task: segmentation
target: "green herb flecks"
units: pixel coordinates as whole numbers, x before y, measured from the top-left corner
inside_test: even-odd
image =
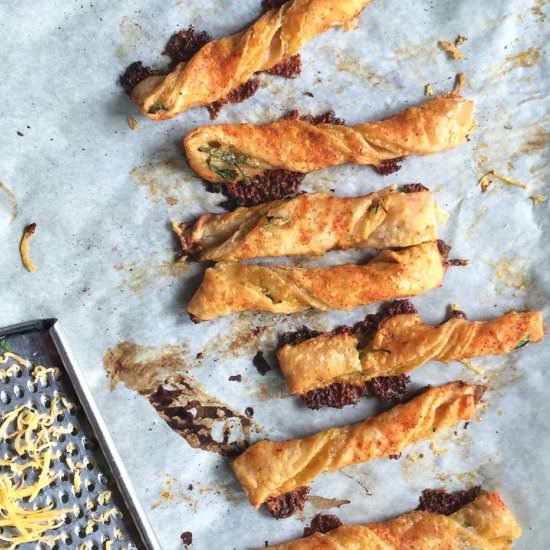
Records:
[[[6,352],[13,352],[13,349],[11,345],[4,339],[0,339],[0,348],[4,350]]]
[[[225,180],[234,181],[240,175],[242,179],[247,179],[247,175],[243,167],[259,168],[259,165],[255,160],[231,146],[223,147],[209,144],[199,147],[199,151],[208,154],[207,165],[213,172]],[[222,162],[214,162],[214,159]]]
[[[267,216],[266,218],[266,222],[264,225],[267,227],[280,227],[288,224],[292,221],[290,220],[292,219],[279,216]]]
[[[526,346],[530,341],[530,335],[527,335],[525,338],[521,339],[518,343],[513,349],[513,350],[517,350]]]

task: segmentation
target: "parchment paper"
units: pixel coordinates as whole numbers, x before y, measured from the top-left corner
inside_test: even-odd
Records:
[[[183,307],[200,280],[203,267],[175,268],[172,263],[177,248],[168,226],[169,219],[191,219],[203,211],[216,211],[223,197],[208,193],[186,165],[179,144],[184,133],[209,121],[206,109],[191,110],[173,121],[153,123],[140,116],[116,83],[119,73],[134,59],[156,64],[171,33],[192,24],[218,37],[242,28],[260,14],[260,0],[68,1],[0,2],[0,41],[3,61],[0,112],[0,200],[2,325],[51,315],[62,319],[94,394],[164,549],[181,548],[180,532],[192,531],[194,550],[254,548],[300,536],[305,523],[326,505],[341,504],[336,512],[345,523],[381,520],[415,508],[422,488],[444,486],[452,490],[473,482],[501,492],[525,530],[515,548],[544,549],[550,541],[548,521],[550,471],[549,402],[546,375],[550,358],[550,341],[525,348],[509,357],[473,361],[487,373],[485,379],[458,363],[429,365],[413,373],[414,385],[435,384],[457,378],[488,381],[487,408],[467,429],[409,449],[400,460],[381,460],[317,478],[311,494],[350,503],[313,499],[300,516],[278,522],[251,508],[222,455],[192,448],[162,420],[144,397],[120,384],[111,393],[102,363],[106,350],[126,341],[154,348],[148,352],[162,356],[168,345],[176,346],[181,359],[180,369],[202,384],[207,393],[240,412],[252,406],[260,437],[288,438],[361,419],[379,409],[370,400],[343,410],[308,411],[286,394],[276,369],[261,377],[250,361],[259,348],[271,352],[277,331],[304,323],[321,328],[356,321],[375,308],[360,308],[349,313],[306,314],[278,323],[269,315],[244,315],[200,325],[191,324]],[[348,195],[367,193],[393,183],[422,182],[432,188],[449,221],[440,229],[456,257],[471,259],[470,267],[451,269],[442,288],[413,300],[427,321],[440,322],[449,303],[459,303],[472,319],[491,318],[513,308],[538,308],[550,319],[549,200],[536,204],[529,197],[549,194],[548,36],[547,7],[543,0],[459,1],[374,0],[352,33],[332,29],[303,48],[303,74],[294,82],[262,75],[262,89],[252,100],[224,108],[218,122],[267,122],[294,108],[315,114],[332,108],[350,123],[381,118],[423,100],[424,85],[431,83],[436,94],[450,90],[457,71],[466,73],[465,95],[475,100],[478,128],[461,148],[429,157],[406,159],[400,172],[385,178],[366,167],[344,166],[307,176],[305,189],[329,190]],[[26,223],[38,223],[29,249],[38,271],[28,274],[19,262],[18,243]],[[477,180],[491,169],[529,183],[529,190],[496,182],[482,195]],[[458,34],[466,36],[463,61],[452,60],[437,45],[438,40],[454,40]],[[364,252],[330,255],[319,262],[359,259]],[[133,115],[140,125],[133,132],[126,121]],[[250,330],[257,325],[269,327],[254,336]],[[242,374],[242,383],[227,381],[234,374]]]

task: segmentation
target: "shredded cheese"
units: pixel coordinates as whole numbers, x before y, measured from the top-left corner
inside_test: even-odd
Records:
[[[21,544],[32,542],[50,543],[58,538],[45,536],[47,532],[55,529],[64,524],[63,517],[69,511],[55,509],[53,504],[33,509],[29,506],[46,486],[55,480],[58,475],[51,469],[52,461],[58,456],[54,449],[60,432],[53,426],[59,410],[59,397],[53,397],[48,412],[40,413],[34,406],[27,404],[19,406],[2,415],[0,422],[0,441],[8,445],[13,455],[0,461],[1,470],[0,477],[0,539],[9,550],[14,550]],[[25,471],[31,468],[38,473],[33,482],[26,482]],[[0,357],[0,364],[4,364],[10,358],[14,359],[14,354],[6,353]]]
[[[130,128],[133,130],[137,129],[138,125],[138,123],[134,117],[128,117],[127,121]]]
[[[428,84],[425,85],[424,91],[424,95],[427,96],[433,96],[434,93],[432,85],[428,83]]]
[[[479,180],[479,184],[481,188],[482,192],[486,192],[492,182],[492,178],[497,179],[507,185],[517,186],[527,190],[530,187],[525,183],[517,179],[498,173],[492,170],[483,175]]]
[[[463,359],[458,361],[463,364],[466,367],[474,372],[479,375],[483,376],[487,375],[485,371],[468,360]]]
[[[109,503],[111,499],[112,495],[111,491],[107,490],[105,490],[98,495],[98,503],[101,505],[105,505]]]
[[[439,41],[439,45],[442,49],[448,53],[449,57],[455,60],[461,60],[464,58],[464,54],[456,47],[463,43],[459,41],[460,36],[455,40],[455,44],[449,41]]]
[[[22,238],[20,242],[20,254],[22,262],[25,268],[30,272],[35,272],[36,268],[29,256],[28,245],[30,237],[33,235],[36,229],[36,223],[32,223],[25,228]]]
[[[529,197],[533,203],[534,205],[543,203],[546,199],[545,195],[541,194],[537,194],[539,195],[534,195]]]
[[[453,89],[453,93],[457,94],[461,94],[463,90],[465,83],[465,78],[464,73],[458,73],[455,77],[455,81]]]

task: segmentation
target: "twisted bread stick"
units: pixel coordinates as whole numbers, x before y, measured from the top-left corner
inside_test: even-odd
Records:
[[[364,265],[346,264],[332,267],[302,268],[280,265],[268,265],[221,263],[207,269],[201,285],[192,298],[187,309],[196,319],[202,321],[244,310],[258,310],[279,313],[292,313],[312,308],[324,311],[335,309],[350,309],[359,305],[400,297],[417,295],[440,285],[446,270],[436,242],[432,241],[396,251],[384,250]]]
[[[407,403],[399,405],[378,416],[369,418],[359,423],[323,431],[302,439],[283,441],[263,440],[250,447],[240,456],[232,462],[231,467],[245,490],[252,505],[258,509],[266,500],[288,493],[306,485],[323,472],[337,471],[350,465],[398,454],[407,446],[417,441],[432,438],[437,431],[471,419],[475,411],[475,406],[483,394],[484,387],[457,382],[431,388]]]
[[[334,26],[343,26],[347,29],[351,29],[357,16],[369,4],[371,0],[292,0],[282,5],[279,9],[268,11],[247,29],[237,34],[207,43],[187,62],[180,62],[170,74],[161,76],[150,76],[137,85],[131,93],[132,99],[146,116],[154,120],[169,119],[190,108],[209,104],[227,96],[231,90],[245,83],[255,72],[268,70],[281,61],[295,54],[312,38]]]
[[[320,255],[331,249],[346,249],[354,247],[369,247],[376,248],[405,247],[437,239],[435,207],[432,194],[428,191],[408,193],[397,192],[394,188],[388,188],[380,192],[358,197],[338,197],[319,193],[303,194],[287,200],[274,201],[249,208],[241,207],[230,213],[205,215],[192,225],[174,222],[172,225],[182,244],[183,256],[192,255],[201,261],[232,261],[248,258],[271,256]]]
[[[416,313],[401,314],[385,319],[368,341],[360,345],[358,337],[348,332],[322,335],[304,341],[296,345],[286,345],[278,350],[277,358],[291,394],[301,394],[336,383],[359,384],[380,376],[397,376],[419,367],[431,360],[446,362],[480,356],[505,354],[525,345],[543,340],[545,328],[541,312],[520,312],[512,311],[494,320],[482,322],[470,322],[461,318],[452,318],[437,327],[425,324]]]
[[[214,183],[235,182],[245,180],[266,170],[279,169],[305,173],[331,166],[347,163],[370,165],[380,168],[384,161],[412,155],[425,155],[455,147],[463,143],[475,126],[473,119],[473,103],[453,92],[427,101],[417,107],[411,107],[385,120],[348,127],[334,124],[314,124],[301,120],[279,120],[273,123],[260,126],[249,124],[205,126],[194,129],[185,137],[184,146],[190,166],[202,178]]]
[[[521,537],[521,527],[498,493],[489,493],[483,492],[472,502],[467,504],[449,516],[421,511],[414,511],[390,520],[366,525],[344,525],[325,534],[316,533],[308,537],[269,547],[273,550],[458,550],[474,548],[481,550],[510,550],[515,539]]]

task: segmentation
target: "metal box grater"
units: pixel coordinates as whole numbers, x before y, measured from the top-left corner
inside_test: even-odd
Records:
[[[51,532],[52,535],[63,534],[63,538],[51,546],[55,550],[73,548],[105,549],[107,538],[112,541],[112,550],[135,549],[160,550],[158,542],[138,502],[125,470],[67,344],[66,338],[59,322],[53,318],[11,326],[0,330],[0,338],[6,341],[15,353],[35,364],[59,368],[60,374],[56,377],[52,373],[35,383],[29,367],[21,367],[11,376],[6,375],[5,370],[14,360],[0,366],[0,415],[20,405],[32,403],[39,412],[46,412],[54,395],[63,395],[76,406],[69,410],[69,414],[59,415],[55,425],[70,428],[72,433],[60,437],[60,448],[64,451],[60,459],[53,460],[52,469],[63,474],[44,489],[35,502],[41,506],[55,501],[57,507],[74,509],[65,515],[65,525]],[[80,495],[75,494],[71,471],[65,461],[68,454],[74,462],[84,463],[87,467],[81,473],[82,482]],[[89,520],[114,506],[121,512],[121,516],[111,516],[107,521],[94,524],[94,531],[87,535],[85,530]],[[50,548],[43,544],[30,543],[17,546],[20,550]],[[101,504],[97,500],[100,493],[108,489],[112,496],[109,503]],[[7,449],[0,442],[0,458],[5,458]]]

